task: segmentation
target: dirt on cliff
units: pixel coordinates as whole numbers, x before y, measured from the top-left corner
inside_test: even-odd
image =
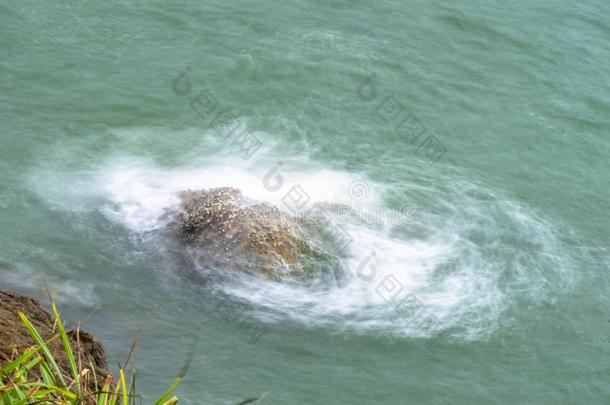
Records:
[[[19,317],[18,313],[23,312],[34,326],[45,341],[53,337],[58,331],[53,318],[48,310],[42,307],[38,301],[14,292],[0,289],[0,367],[22,353],[26,349],[35,344]],[[99,383],[103,382],[103,377],[108,374],[107,364],[103,347],[99,340],[88,332],[80,330],[78,338],[76,329],[66,332],[71,340],[74,355],[77,360],[79,351],[84,368],[90,368],[93,364]],[[66,375],[70,375],[70,368],[59,338],[48,345],[60,368]]]

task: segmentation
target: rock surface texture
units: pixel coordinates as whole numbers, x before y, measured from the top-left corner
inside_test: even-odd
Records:
[[[180,211],[170,226],[171,231],[182,241],[188,245],[200,264],[208,268],[220,270],[224,272],[235,270],[278,280],[309,280],[317,274],[331,272],[337,265],[337,260],[325,251],[306,230],[308,227],[271,204],[249,200],[237,188],[216,188],[208,190],[187,191],[180,194],[182,202]]]

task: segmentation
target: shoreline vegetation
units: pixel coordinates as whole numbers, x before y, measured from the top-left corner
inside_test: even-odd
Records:
[[[184,374],[179,375],[157,399],[148,398],[136,392],[137,372],[132,360],[136,348],[137,338],[133,341],[125,363],[119,365],[118,376],[109,371],[102,343],[90,333],[80,329],[80,321],[74,330],[66,330],[54,300],[50,297],[51,313],[36,300],[18,293],[0,288],[0,405],[133,405],[137,404],[176,405],[180,399],[174,393]],[[235,404],[240,405],[260,403],[268,394],[257,397],[250,397]]]
[[[125,364],[119,366],[118,377],[111,374],[107,369],[107,364],[102,344],[90,333],[80,330],[80,322],[74,330],[66,331],[54,301],[51,300],[51,314],[34,299],[9,291],[0,289],[0,405],[62,404],[103,405],[134,405],[141,402],[144,398],[136,392],[136,370],[134,366],[127,372],[136,345],[134,340]],[[172,393],[180,382],[178,376],[165,392],[155,401],[145,401],[157,405],[175,405],[179,398]]]

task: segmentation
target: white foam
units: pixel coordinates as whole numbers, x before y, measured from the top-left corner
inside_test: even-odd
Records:
[[[123,158],[111,162],[100,170],[96,176],[96,182],[112,203],[107,207],[105,212],[134,231],[149,231],[165,226],[164,214],[177,208],[179,201],[177,194],[181,191],[189,189],[205,189],[219,187],[237,187],[248,197],[256,200],[269,202],[285,208],[283,201],[293,187],[300,187],[307,195],[307,206],[311,207],[315,202],[341,202],[350,201],[350,186],[363,184],[360,178],[345,172],[322,169],[303,171],[280,169],[279,174],[282,186],[278,191],[265,186],[264,179],[266,174],[276,166],[272,163],[267,166],[251,167],[239,161],[221,163],[215,160],[196,168],[178,168],[170,169],[154,166],[151,162],[135,158]],[[373,201],[380,198],[378,193],[367,185],[366,194],[361,201]],[[274,177],[274,186],[279,181]]]
[[[509,309],[524,303],[534,305],[548,301],[571,285],[575,278],[571,260],[563,254],[554,228],[549,222],[497,191],[472,183],[458,174],[439,174],[426,183],[400,184],[401,191],[419,201],[416,220],[397,224],[370,225],[344,218],[341,223],[353,239],[342,261],[347,278],[344,283],[329,289],[317,289],[253,279],[223,285],[225,291],[255,305],[257,316],[269,322],[290,319],[310,326],[323,325],[365,333],[382,333],[393,336],[427,337],[441,333],[461,340],[482,339],[494,332],[501,324],[510,323]],[[179,202],[177,194],[180,190],[232,186],[241,189],[246,196],[279,205],[294,186],[300,186],[309,196],[308,203],[334,201],[382,202],[386,192],[395,186],[372,181],[364,175],[329,169],[303,155],[281,160],[279,154],[267,153],[266,157],[247,161],[226,155],[193,160],[189,165],[168,168],[133,156],[110,159],[90,176],[89,184],[81,190],[104,198],[102,210],[108,217],[135,232],[144,232],[163,228],[168,220],[165,214],[176,208]],[[422,308],[417,321],[405,318],[395,306],[407,297],[415,298]],[[391,299],[381,293],[380,285],[390,278],[399,288],[400,293]],[[439,321],[438,328],[419,328],[420,316],[432,316]],[[375,277],[363,277],[359,270],[370,272],[375,271]],[[362,186],[355,191],[354,184]]]

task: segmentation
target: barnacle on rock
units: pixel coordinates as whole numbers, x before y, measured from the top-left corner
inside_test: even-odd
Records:
[[[172,232],[192,249],[209,267],[217,267],[224,271],[228,269],[239,270],[258,275],[265,278],[303,280],[311,278],[321,271],[335,271],[339,263],[336,257],[321,248],[321,244],[314,244],[309,242],[312,238],[300,223],[274,206],[267,203],[256,202],[247,198],[236,188],[223,187],[207,190],[187,191],[180,194],[182,201],[181,210],[170,225]]]

